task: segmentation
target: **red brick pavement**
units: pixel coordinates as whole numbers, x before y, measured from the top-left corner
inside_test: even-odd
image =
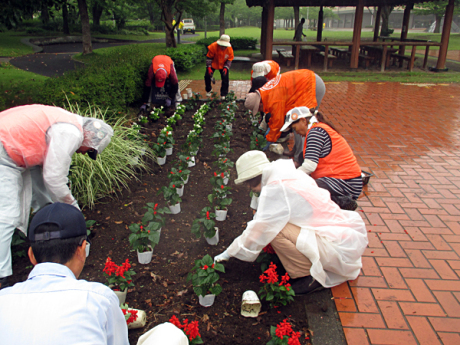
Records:
[[[364,254],[362,271],[358,279],[333,287],[332,292],[349,345],[372,344],[422,344],[437,345],[460,344],[460,131],[460,85],[450,84],[443,85],[423,84],[330,82],[326,83],[327,93],[320,108],[351,145],[362,169],[374,174],[358,201],[358,211],[367,225],[369,245]],[[238,91],[237,95],[241,98],[249,87],[248,82],[232,82],[230,88]],[[189,87],[204,93],[204,81],[193,81]]]

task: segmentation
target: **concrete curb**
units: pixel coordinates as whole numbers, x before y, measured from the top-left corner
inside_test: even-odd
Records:
[[[43,51],[43,48],[34,44],[30,42],[30,38],[22,38],[21,40],[21,44],[22,43],[33,48],[34,53],[39,53]]]

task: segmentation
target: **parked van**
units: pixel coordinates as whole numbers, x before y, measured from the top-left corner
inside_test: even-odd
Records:
[[[183,19],[182,21],[184,25],[183,26],[182,31],[183,33],[190,32],[193,34],[195,34],[195,25],[193,19]]]

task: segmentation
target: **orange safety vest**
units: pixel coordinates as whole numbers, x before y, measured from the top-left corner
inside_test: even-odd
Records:
[[[173,61],[169,56],[165,55],[156,55],[152,60],[153,70],[155,74],[159,69],[164,69],[167,73],[167,77],[169,77],[171,70],[171,66],[173,63]]]
[[[271,129],[266,138],[269,142],[275,142],[281,134],[280,130],[284,124],[285,120],[285,116],[287,112],[295,107],[304,106],[311,108],[317,107],[316,94],[316,80],[314,72],[304,69],[287,72],[279,75],[269,81],[262,87],[258,90],[261,96],[261,100],[263,104],[263,112],[272,114],[268,124]]]
[[[8,155],[18,166],[26,168],[43,164],[46,154],[48,145],[46,135],[48,130],[53,124],[60,123],[66,123],[75,125],[83,134],[83,129],[79,123],[76,116],[63,110],[61,108],[36,104],[36,105],[19,106],[0,112],[0,139]]]
[[[265,60],[261,62],[267,63],[269,64],[271,68],[270,72],[266,75],[265,76],[268,81],[275,78],[278,74],[279,75],[280,70],[279,65],[278,63],[272,60]],[[251,71],[251,81],[252,79],[253,71]]]
[[[311,128],[318,127],[323,128],[330,135],[332,147],[331,151],[325,158],[319,158],[318,164],[316,170],[309,175],[313,178],[316,179],[323,177],[328,177],[346,180],[347,179],[355,178],[361,176],[361,170],[353,153],[349,145],[343,137],[325,123],[316,123],[307,131],[307,137]],[[304,158],[307,145],[307,140],[306,138],[303,150]]]
[[[233,62],[234,56],[232,47],[228,47],[224,50],[223,51],[217,43],[218,42],[215,42],[208,46],[208,52],[206,56],[210,59],[212,59],[212,68],[216,70],[220,70],[224,68],[225,62],[228,60]]]

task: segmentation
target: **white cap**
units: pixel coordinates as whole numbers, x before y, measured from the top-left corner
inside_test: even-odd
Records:
[[[240,156],[236,162],[236,168],[238,176],[238,179],[235,180],[235,184],[240,184],[246,181],[258,176],[262,174],[263,169],[270,164],[270,163],[264,152],[256,150],[252,150],[247,152]]]
[[[292,123],[293,123],[301,118],[307,118],[313,116],[308,107],[296,107],[287,112],[287,113],[285,117],[285,122],[283,126],[280,131],[284,132],[288,130]]]
[[[216,43],[221,46],[230,47],[231,47],[230,40],[230,36],[225,34],[224,33]]]
[[[141,336],[140,336],[138,340],[137,345],[188,345],[189,343],[187,337],[184,332],[171,323],[167,322],[158,325]]]
[[[253,70],[252,78],[254,79],[254,78],[267,75],[271,70],[271,66],[266,62],[262,61],[263,62],[258,62],[254,64],[252,68]]]

